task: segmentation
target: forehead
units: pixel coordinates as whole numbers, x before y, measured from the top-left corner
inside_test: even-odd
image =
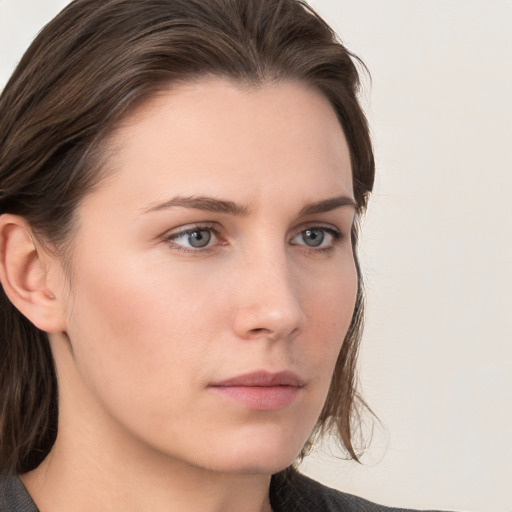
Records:
[[[117,193],[136,194],[131,198],[140,202],[157,200],[169,193],[246,196],[250,199],[300,190],[306,201],[317,197],[307,197],[309,193],[331,197],[336,192],[352,195],[352,180],[349,150],[341,126],[331,105],[322,94],[302,83],[288,82],[264,83],[260,85],[243,85],[220,79],[209,78],[192,83],[181,84],[158,94],[149,99],[121,123],[108,142],[113,150],[107,164],[110,185],[117,187]]]

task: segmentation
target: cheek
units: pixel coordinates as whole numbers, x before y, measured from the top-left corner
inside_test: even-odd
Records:
[[[307,311],[308,325],[308,335],[305,339],[304,355],[307,361],[316,363],[315,372],[326,395],[339,353],[353,316],[357,294],[358,280],[354,260],[347,257],[347,261],[333,268],[328,278],[320,280],[310,281],[305,289],[304,304]]]
[[[304,298],[303,303],[307,306],[309,320],[321,332],[325,332],[326,336],[318,337],[329,343],[341,343],[351,321],[356,301],[358,281],[354,260],[348,259],[343,264],[333,268],[331,272],[321,280],[310,280],[304,291]]]
[[[126,431],[156,443],[172,439],[187,426],[186,422],[201,424],[190,410],[192,404],[197,404],[197,394],[207,377],[208,365],[204,362],[214,344],[213,333],[216,319],[212,311],[208,317],[207,301],[203,292],[203,299],[195,292],[184,293],[189,286],[175,278],[158,272],[130,271],[114,268],[101,270],[82,267],[84,278],[74,283],[75,297],[70,313],[69,336],[73,349],[73,362],[76,374],[92,400],[91,411],[98,410],[98,405]]]
[[[199,324],[197,310],[202,307],[193,293],[183,294],[182,283],[164,274],[146,271],[126,263],[123,267],[104,265],[100,268],[82,264],[80,277],[74,284],[74,299],[69,312],[68,333],[73,347],[75,362],[80,372],[89,385],[100,391],[128,388],[137,395],[156,393],[173,385],[171,379],[186,373],[195,360],[193,356],[198,350],[199,341],[208,337],[203,324]]]

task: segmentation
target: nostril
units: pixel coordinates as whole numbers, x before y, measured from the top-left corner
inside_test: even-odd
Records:
[[[269,330],[264,328],[255,328],[250,330],[251,334],[255,334],[256,335],[266,332],[270,331]]]

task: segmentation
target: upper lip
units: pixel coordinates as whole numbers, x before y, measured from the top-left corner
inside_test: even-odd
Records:
[[[228,387],[241,386],[252,387],[264,387],[287,386],[301,387],[304,385],[304,381],[294,373],[290,371],[271,372],[265,371],[257,371],[245,374],[214,383],[212,386],[217,387]]]

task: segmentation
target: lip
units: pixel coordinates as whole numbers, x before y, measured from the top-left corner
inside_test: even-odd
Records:
[[[256,371],[231,378],[212,384],[213,387],[247,386],[254,387],[292,386],[296,387],[300,387],[304,386],[304,381],[291,371],[282,371],[273,373],[266,371]]]
[[[227,398],[247,408],[262,411],[272,411],[284,408],[296,400],[305,384],[303,380],[291,371],[284,371],[273,373],[265,371],[257,371],[250,373],[241,375],[211,384],[209,387],[213,390]]]

